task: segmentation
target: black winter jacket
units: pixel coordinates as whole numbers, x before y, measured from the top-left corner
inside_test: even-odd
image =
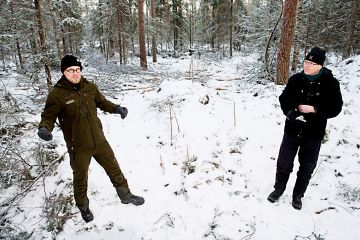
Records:
[[[335,117],[340,113],[343,105],[342,97],[338,80],[334,78],[332,72],[324,66],[321,75],[315,80],[310,80],[302,73],[297,73],[290,77],[288,83],[279,98],[282,110],[286,116],[291,109],[297,111],[297,107],[301,104],[311,105],[315,107],[316,113],[312,113],[302,114],[306,120],[306,124],[297,124],[296,122],[286,119],[284,132],[315,138],[323,138],[327,122],[327,119]]]

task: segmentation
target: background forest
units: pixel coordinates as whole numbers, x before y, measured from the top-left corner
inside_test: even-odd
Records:
[[[81,57],[83,48],[101,53],[107,62],[126,65],[132,56],[141,56],[141,67],[147,68],[146,55],[152,55],[152,61],[157,62],[157,54],[175,56],[190,50],[200,53],[207,51],[215,52],[223,57],[232,57],[234,52],[259,52],[265,75],[273,80],[282,83],[286,81],[289,65],[292,72],[296,70],[303,55],[313,46],[320,46],[345,58],[360,52],[359,0],[313,0],[250,0],[246,1],[240,0],[138,0],[37,0],[33,1],[21,0],[2,0],[1,5],[2,13],[0,21],[1,27],[1,50],[2,68],[5,70],[9,61],[15,63],[19,72],[29,75],[33,81],[39,80],[39,73],[45,70],[49,87],[53,84],[51,73],[52,69],[58,69],[59,61],[64,55],[70,53]],[[276,66],[277,60],[283,64]],[[284,59],[277,56],[289,56]],[[275,68],[285,69],[285,73],[281,70]]]

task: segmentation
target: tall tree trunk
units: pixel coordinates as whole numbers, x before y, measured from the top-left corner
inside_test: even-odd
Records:
[[[311,17],[309,13],[308,15],[307,22],[306,26],[305,37],[303,41],[304,41],[304,56],[306,55],[308,47],[309,37],[310,32],[311,22],[310,23]]]
[[[297,67],[299,58],[299,54],[301,41],[300,39],[302,39],[301,35],[302,19],[302,14],[303,0],[298,0],[297,11],[295,27],[294,41],[293,54],[293,59],[291,69],[292,72],[296,72]]]
[[[140,65],[142,68],[143,69],[147,69],[146,49],[145,40],[144,18],[144,8],[143,3],[144,5],[144,0],[138,0],[138,19],[139,35],[140,53]]]
[[[119,4],[118,3],[117,9],[117,13],[118,25],[117,23],[118,29],[118,36],[119,54],[119,63],[122,64],[124,63],[123,50],[123,44],[124,44],[123,40],[123,36],[122,32],[123,30],[122,13],[121,5]]]
[[[64,55],[68,52],[67,49],[67,45],[65,33],[64,28],[62,25],[61,30],[62,46],[62,50]]]
[[[215,46],[216,30],[216,12],[215,14],[216,9],[215,4],[212,5],[211,16],[212,16],[211,23],[211,47],[213,51],[215,50]]]
[[[22,57],[20,45],[18,37],[16,37],[16,44],[17,54],[19,59],[20,69],[22,70],[24,69],[24,65]]]
[[[355,27],[357,19],[359,12],[359,6],[360,0],[354,0],[351,14],[350,22],[348,25],[347,32],[348,34],[346,43],[345,47],[342,58],[344,59],[349,57],[351,52],[351,48],[353,44]]]
[[[276,84],[286,84],[288,79],[289,71],[289,66],[292,38],[294,26],[294,19],[295,17],[297,0],[286,0],[284,7],[284,13],[283,22],[280,41],[280,48],[278,52],[277,58],[276,75]]]
[[[230,43],[229,42],[230,48],[230,58],[232,58],[233,54],[233,0],[231,0],[230,3],[230,18],[229,35],[229,41]]]
[[[16,36],[15,39],[16,51],[19,59],[20,69],[23,70],[24,68],[23,58],[22,57],[20,44],[18,36]],[[10,6],[11,14],[13,15],[15,14],[15,10],[16,6],[14,6],[14,1],[10,2]],[[13,26],[16,33],[18,32],[18,23],[19,22],[15,21]]]
[[[31,27],[30,39],[29,39],[32,56],[32,58],[33,68],[35,69],[34,73],[34,77],[33,77],[36,82],[40,79],[38,77],[38,73],[39,71],[41,66],[40,66],[36,56],[38,54],[38,50],[36,41],[35,30],[32,28]]]
[[[275,77],[273,75],[271,70],[270,69],[269,62],[269,58],[270,44],[273,38],[277,27],[282,17],[283,12],[284,10],[283,1],[281,0],[281,11],[277,20],[275,24],[267,42],[267,43],[264,56],[265,68],[269,78],[275,81]]]
[[[56,14],[56,10],[54,9],[53,2],[52,0],[47,0],[47,4],[50,6],[50,10],[52,22],[54,36],[56,45],[56,49],[59,60],[60,59],[62,58],[64,54],[62,53],[60,36],[59,35],[59,27],[57,24],[59,21]]]
[[[179,41],[179,31],[178,20],[179,16],[178,4],[178,0],[174,0],[173,2],[173,6],[174,24],[174,33],[173,31],[174,39],[174,50],[176,51],[178,49]]]
[[[247,10],[248,16],[252,16],[253,7],[252,0],[248,0],[247,6]]]
[[[40,41],[40,45],[45,72],[47,77],[47,82],[48,90],[50,90],[52,86],[51,77],[51,73],[48,61],[47,51],[45,43],[45,36],[43,24],[42,15],[40,5],[41,7],[40,0],[34,0],[36,12],[36,16]]]
[[[152,58],[154,63],[158,62],[157,61],[157,42],[156,21],[156,0],[151,0],[151,16],[153,24],[152,42]]]

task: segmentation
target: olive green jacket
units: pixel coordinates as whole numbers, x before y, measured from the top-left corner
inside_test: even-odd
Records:
[[[96,85],[88,81],[82,76],[79,89],[76,89],[74,85],[65,78],[63,75],[50,92],[48,96],[44,110],[41,115],[41,120],[39,127],[46,127],[49,131],[53,130],[56,119],[58,118],[67,146],[69,152],[74,152],[87,150],[96,148],[106,141],[102,128],[102,125],[97,115],[97,108],[110,113],[115,113],[115,109],[117,105],[107,100],[99,91]]]

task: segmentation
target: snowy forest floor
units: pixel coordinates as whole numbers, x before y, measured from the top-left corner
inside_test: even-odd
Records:
[[[95,219],[88,224],[83,221],[73,201],[72,174],[61,130],[57,127],[53,130],[54,140],[45,143],[37,137],[37,127],[47,94],[46,84],[32,81],[26,76],[17,74],[10,70],[0,72],[1,96],[0,115],[1,156],[0,169],[1,184],[0,209],[0,239],[155,239],[277,239],[360,239],[360,164],[360,128],[358,123],[360,116],[360,55],[341,62],[332,57],[328,67],[340,81],[344,102],[343,112],[336,118],[329,120],[326,137],[322,146],[317,167],[303,201],[303,208],[300,212],[291,207],[291,195],[298,165],[296,161],[293,173],[289,181],[287,190],[277,203],[272,204],[265,200],[273,188],[277,155],[283,132],[284,118],[277,99],[283,88],[258,77],[259,65],[255,55],[237,56],[232,59],[217,59],[213,57],[200,57],[160,58],[158,63],[149,63],[149,71],[140,71],[135,62],[125,66],[119,66],[114,63],[102,64],[104,60],[99,56],[83,55],[84,66],[83,76],[97,84],[102,92],[108,99],[129,109],[128,117],[122,121],[121,116],[99,112],[105,134],[127,179],[132,192],[145,197],[145,204],[139,207],[121,204],[106,174],[93,158],[90,166],[88,194]],[[54,80],[60,78],[60,72],[55,72]]]

